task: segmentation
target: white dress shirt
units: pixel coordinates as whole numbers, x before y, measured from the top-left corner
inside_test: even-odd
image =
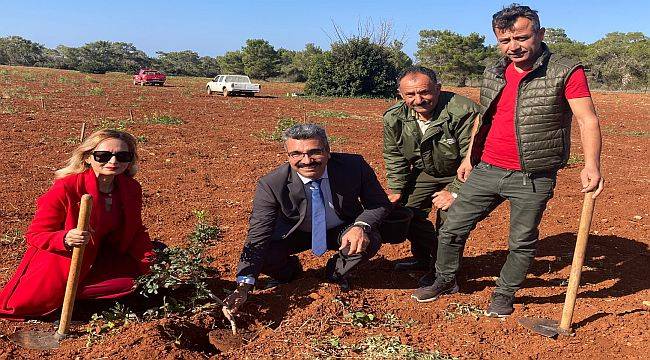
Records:
[[[321,192],[322,192],[326,209],[326,224],[328,230],[344,223],[337,215],[333,203],[332,196],[327,169],[327,166],[324,172],[320,179],[322,179],[320,185]],[[302,223],[299,225],[298,230],[306,232],[311,232],[311,194],[312,192],[310,183],[312,179],[307,178],[298,173],[297,174],[303,183],[308,206],[307,207],[305,217]]]

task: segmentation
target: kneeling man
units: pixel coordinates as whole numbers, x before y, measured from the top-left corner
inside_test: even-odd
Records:
[[[301,272],[301,265],[295,254],[309,250],[316,256],[321,256],[328,250],[336,251],[327,262],[326,274],[329,281],[339,284],[342,290],[349,289],[347,275],[351,269],[375,255],[382,244],[377,227],[390,210],[391,205],[372,168],[360,155],[339,153],[331,153],[325,130],[315,124],[300,124],[287,129],[283,134],[284,145],[288,156],[288,161],[258,181],[250,218],[248,234],[238,267],[236,291],[223,301],[227,310],[234,313],[247,298],[259,274],[263,273],[271,277],[267,287],[291,281]]]

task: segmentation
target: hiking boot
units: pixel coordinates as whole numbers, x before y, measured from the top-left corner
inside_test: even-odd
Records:
[[[437,278],[432,285],[418,288],[414,292],[411,297],[418,302],[430,302],[435,300],[441,295],[457,293],[459,289],[455,279],[448,282],[444,282],[441,278]]]
[[[506,317],[514,312],[513,302],[514,304],[514,296],[511,296],[497,292],[493,292],[490,303],[487,310],[485,311],[485,315],[491,317],[496,317],[501,318]]]
[[[413,260],[408,260],[396,262],[394,267],[395,271],[425,271],[429,270],[429,266],[430,260],[411,259]]]

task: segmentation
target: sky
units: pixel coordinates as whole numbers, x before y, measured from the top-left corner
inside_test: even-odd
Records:
[[[76,47],[98,40],[117,41],[131,43],[153,57],[158,50],[164,52],[190,50],[198,52],[200,56],[216,56],[241,48],[247,39],[264,39],[277,49],[303,50],[306,43],[313,43],[325,50],[329,49],[335,33],[333,23],[349,35],[357,34],[359,24],[379,24],[383,22],[392,24],[395,38],[403,40],[405,53],[414,58],[421,29],[449,30],[465,35],[475,32],[486,36],[486,44],[496,43],[490,27],[492,14],[513,1],[450,0],[446,1],[325,0],[315,1],[281,0],[256,1],[236,0],[173,1],[123,0],[104,1],[100,0],[70,1],[0,0],[0,37],[17,35],[51,48],[61,45]],[[610,32],[641,32],[650,36],[650,0],[591,1],[575,0],[519,1],[538,11],[542,27],[563,28],[571,39],[591,44]]]

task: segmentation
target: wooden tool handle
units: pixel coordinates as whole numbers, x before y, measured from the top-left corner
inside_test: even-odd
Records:
[[[559,332],[567,334],[571,333],[571,326],[578,288],[580,281],[582,268],[584,261],[591,223],[595,202],[593,191],[585,193],[576,244],[572,263],[571,267],[571,271],[560,324],[558,328]]]
[[[59,327],[56,333],[59,336],[65,336],[68,330],[77,290],[79,277],[85,246],[74,247],[73,250],[69,272],[63,304]],[[90,216],[92,208],[92,195],[86,194],[81,197],[80,209],[77,226],[77,230],[87,231]]]

